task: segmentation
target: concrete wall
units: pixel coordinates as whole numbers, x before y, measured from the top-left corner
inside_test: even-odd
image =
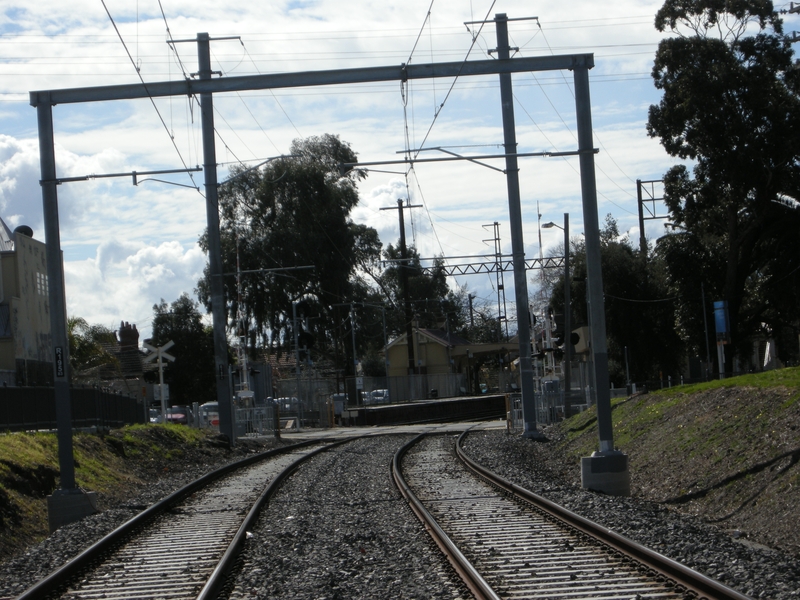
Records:
[[[52,362],[52,342],[50,330],[49,297],[45,251],[45,244],[18,233],[15,238],[17,285],[14,295],[10,302],[12,331],[15,343],[15,355],[17,360],[43,362]]]
[[[15,250],[0,252],[0,315],[9,326],[0,328],[0,370],[16,372],[16,382],[27,385],[52,385],[52,340],[50,330],[49,295],[44,243],[18,233],[15,237]]]

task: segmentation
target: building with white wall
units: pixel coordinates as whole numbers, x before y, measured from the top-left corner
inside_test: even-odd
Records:
[[[34,239],[32,230],[26,226],[17,227],[13,233],[0,218],[0,385],[52,386],[53,382],[52,343],[50,326],[49,299],[45,245],[42,241]]]

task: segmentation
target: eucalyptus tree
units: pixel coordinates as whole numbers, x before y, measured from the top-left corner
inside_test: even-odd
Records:
[[[670,155],[693,163],[691,171],[684,163],[673,167],[665,174],[665,200],[676,235],[664,238],[657,249],[665,260],[673,290],[682,299],[679,320],[688,326],[685,332],[693,345],[699,345],[700,283],[704,284],[708,299],[728,301],[733,346],[743,355],[749,355],[748,343],[759,330],[774,335],[791,329],[794,348],[798,334],[797,300],[800,295],[800,235],[800,211],[796,210],[800,177],[800,73],[794,64],[790,38],[783,34],[782,23],[771,2],[762,0],[667,0],[655,16],[656,29],[673,33],[659,43],[652,74],[656,88],[664,92],[659,103],[650,107],[647,129],[650,137],[657,137]]]
[[[608,215],[600,232],[601,251],[610,375],[612,382],[622,386],[626,380],[626,347],[629,372],[633,381],[653,380],[670,375],[677,376],[681,368],[683,344],[676,330],[674,314],[676,299],[669,290],[663,268],[663,261],[657,256],[645,261],[637,248],[633,247],[626,235],[620,235],[615,219]],[[578,238],[572,238],[570,247],[571,259],[571,303],[571,330],[588,323],[586,296],[586,256],[584,242]],[[550,307],[560,323],[564,310],[564,275],[562,271],[554,282],[550,297]],[[557,331],[559,338],[566,341],[563,331]]]
[[[152,338],[148,342],[157,347],[163,346],[171,341],[176,345],[168,351],[176,358],[174,362],[164,361],[164,381],[170,385],[170,399],[172,404],[190,404],[194,402],[202,403],[216,400],[213,334],[210,326],[204,323],[199,304],[185,293],[168,305],[164,299],[153,306]]]
[[[350,302],[360,266],[379,259],[380,241],[374,229],[352,222],[349,215],[358,202],[357,183],[366,176],[362,171],[344,169],[342,164],[356,162],[356,153],[336,135],[326,135],[294,140],[288,156],[271,161],[256,169],[234,168],[228,182],[220,187],[220,222],[226,308],[230,327],[237,335],[248,337],[250,346],[264,344],[285,351],[293,346],[295,316],[299,317],[305,340],[313,340],[316,351],[344,362],[346,353],[342,336],[349,309],[343,305]],[[204,279],[199,282],[198,291],[201,301],[209,303],[207,269]],[[208,248],[204,235],[200,246]]]

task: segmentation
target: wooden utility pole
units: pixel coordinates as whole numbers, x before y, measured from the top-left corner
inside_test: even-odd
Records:
[[[413,342],[413,317],[410,298],[408,276],[408,259],[406,243],[403,208],[415,208],[422,207],[422,205],[403,205],[404,200],[398,197],[396,210],[398,211],[399,219],[400,245],[401,258],[400,269],[400,278],[403,297],[405,329],[407,342],[408,362],[408,374],[413,374],[416,370]],[[396,207],[387,207],[380,210],[392,210]]]

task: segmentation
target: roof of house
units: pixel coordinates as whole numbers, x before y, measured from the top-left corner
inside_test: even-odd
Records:
[[[413,331],[443,346],[449,346],[451,347],[472,345],[469,341],[459,335],[440,329],[432,329],[420,328]],[[400,344],[405,344],[406,334],[404,333],[388,344],[387,348]]]
[[[0,217],[0,251],[10,251],[14,250],[14,235],[3,220]]]

